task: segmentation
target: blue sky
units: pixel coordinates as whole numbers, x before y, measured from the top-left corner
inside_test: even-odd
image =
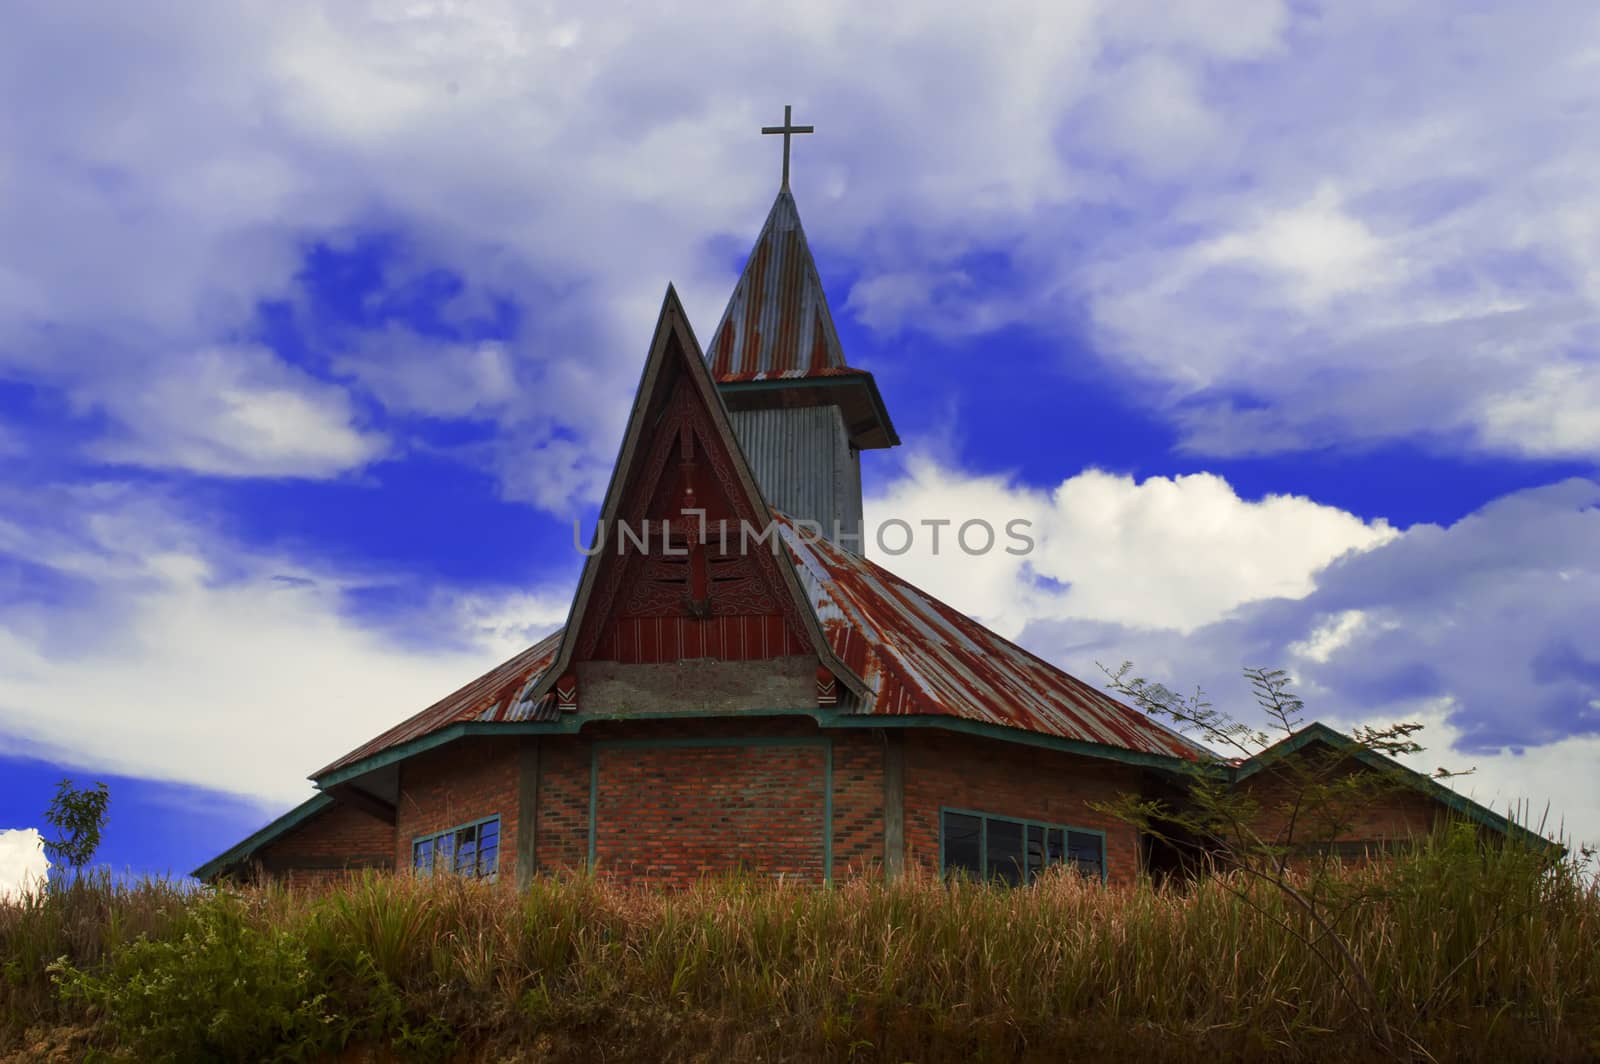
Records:
[[[308,793],[305,774],[536,639],[562,620],[578,566],[570,527],[597,506],[665,284],[675,282],[702,337],[711,331],[777,186],[778,143],[757,133],[789,104],[819,131],[795,142],[794,188],[850,361],[875,372],[905,446],[865,458],[870,519],[1013,514],[1036,522],[1041,548],[1027,559],[912,554],[882,561],[1086,679],[1118,661],[1237,704],[1246,663],[1290,668],[1315,715],[1336,725],[1401,718],[1427,722],[1425,766],[1478,767],[1457,786],[1486,802],[1548,804],[1578,837],[1600,840],[1600,376],[1599,16],[1590,5],[1260,3],[888,6],[815,3],[793,12],[703,7],[616,17],[565,4],[154,5],[129,14],[65,2],[14,14],[1,50],[0,151],[0,829],[35,827],[57,776],[106,777],[114,786],[106,861],[139,871],[184,871]]]

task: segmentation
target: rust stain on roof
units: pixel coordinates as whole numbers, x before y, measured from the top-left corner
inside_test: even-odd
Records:
[[[865,715],[950,717],[1143,753],[1192,760],[1213,756],[1188,739],[1025,650],[887,570],[826,540],[808,541],[785,515],[774,515],[812,608],[835,655],[866,684],[871,698],[856,711]],[[313,779],[460,722],[552,721],[558,717],[551,704],[518,702],[517,696],[551,667],[563,635],[559,630],[474,681],[315,773]]]
[[[857,373],[846,364],[812,254],[807,243],[792,194],[786,188],[779,193],[713,336],[709,358],[714,376],[719,382],[802,378]]]
[[[948,716],[1077,741],[1192,761],[1204,754],[1193,742],[1041,659],[877,565],[824,540],[807,541],[786,518],[779,518],[785,539],[835,653],[869,686],[874,698],[860,711],[868,714]]]
[[[516,695],[526,683],[542,674],[549,666],[557,651],[562,632],[557,631],[437,702],[314,773],[314,779],[399,745],[431,734],[453,724],[469,721],[508,721],[528,718],[526,709],[512,705]]]
[[[871,698],[856,711],[865,715],[950,717],[1143,753],[1193,760],[1213,755],[1186,738],[1013,643],[885,569],[826,540],[808,541],[785,515],[774,514],[800,580],[833,651],[866,685]],[[519,703],[516,696],[551,667],[563,633],[559,630],[474,681],[315,773],[313,779],[460,722],[552,721],[558,716],[551,705]]]

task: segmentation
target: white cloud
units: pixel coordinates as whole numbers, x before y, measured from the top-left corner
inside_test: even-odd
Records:
[[[1270,597],[1301,597],[1313,590],[1315,573],[1342,554],[1372,549],[1397,535],[1382,521],[1367,523],[1345,512],[1297,496],[1271,496],[1254,502],[1241,499],[1223,479],[1209,473],[1141,481],[1096,470],[1079,473],[1046,494],[994,476],[970,476],[921,456],[908,462],[908,474],[868,501],[868,527],[896,517],[918,527],[923,520],[951,520],[936,555],[930,534],[919,533],[913,551],[897,558],[873,551],[877,561],[1010,634],[1041,617],[1071,618],[1189,631],[1221,618],[1240,604]],[[953,539],[960,524],[972,518],[983,518],[1001,532],[998,549],[976,557],[965,556]],[[1014,518],[1029,521],[1036,546],[1027,555],[1008,555],[1004,526]]]
[[[1593,103],[1595,9],[1558,3],[1533,20],[1508,9],[1474,20],[1454,19],[1449,5],[1375,6],[1355,4],[1296,21],[1287,38],[1293,45],[1250,73],[1211,68],[1200,85],[1209,105],[1222,113],[1230,149],[1221,161],[1205,156],[1186,169],[1182,184],[1149,184],[1163,176],[1155,165],[1123,169],[1124,191],[1112,199],[1130,219],[1068,271],[1085,290],[1099,348],[1169,385],[1161,396],[1196,452],[1247,453],[1401,438],[1523,456],[1600,457],[1600,446],[1583,415],[1600,329],[1600,278],[1591,237],[1600,206],[1593,183],[1577,179],[1600,162],[1600,136],[1581,118]]]
[[[46,880],[51,865],[44,851],[43,840],[38,829],[0,829],[0,903],[14,900],[24,893],[40,888]]]
[[[514,356],[504,342],[451,343],[427,342],[394,328],[363,338],[363,351],[334,359],[335,372],[355,377],[390,410],[439,417],[481,416],[496,413],[519,395]]]
[[[329,477],[364,465],[381,455],[388,445],[381,435],[360,430],[344,392],[293,369],[263,347],[212,347],[158,363],[142,379],[123,379],[113,387],[78,385],[80,404],[109,412],[120,427],[118,432],[94,445],[96,456],[112,462],[174,468],[212,475]]]
[[[108,489],[73,500],[54,526],[13,529],[0,540],[0,550],[49,568],[63,579],[83,580],[87,590],[64,605],[14,602],[0,618],[0,733],[53,760],[139,776],[179,781],[280,801],[303,798],[305,774],[450,692],[550,631],[565,615],[568,591],[511,595],[419,593],[412,608],[374,620],[352,613],[351,593],[385,587],[393,578],[380,573],[343,574],[241,549],[149,501]]]
[[[1365,224],[1346,211],[1335,191],[1324,185],[1310,201],[1270,213],[1244,229],[1230,232],[1193,248],[1192,258],[1201,267],[1241,263],[1253,265],[1285,279],[1285,294],[1306,309],[1320,309],[1334,297],[1382,284],[1395,263],[1385,255],[1385,246]]]
[[[1426,748],[1419,754],[1402,757],[1402,762],[1426,774],[1442,767],[1463,774],[1444,782],[1453,790],[1495,812],[1512,817],[1527,826],[1577,846],[1600,846],[1600,789],[1591,770],[1600,760],[1600,734],[1574,737],[1531,748],[1501,749],[1492,752],[1463,750],[1463,735],[1451,721],[1452,708],[1448,700],[1412,712],[1409,717],[1425,727],[1418,737]]]
[[[1600,454],[1600,362],[1585,365],[1573,360],[1539,368],[1528,380],[1490,398],[1484,412],[1484,437],[1493,444],[1530,455],[1564,457]]]
[[[1319,664],[1326,664],[1335,653],[1349,645],[1367,624],[1367,615],[1359,609],[1350,609],[1335,614],[1324,619],[1304,640],[1287,644],[1288,654]]]
[[[8,235],[0,254],[0,362],[109,405],[127,378],[85,366],[62,377],[48,362],[85,359],[109,337],[157,357],[230,343],[261,299],[291,297],[306,242],[373,228],[402,231],[414,259],[459,272],[469,293],[511,295],[525,306],[504,367],[526,403],[510,402],[448,343],[449,388],[421,390],[427,372],[410,365],[358,373],[382,402],[440,417],[494,415],[534,439],[571,438],[578,454],[610,453],[664,281],[676,280],[702,329],[715,320],[732,278],[719,235],[748,240],[772,190],[776,146],[753,133],[789,98],[821,131],[797,148],[796,183],[826,275],[858,277],[848,306],[872,328],[970,335],[1013,324],[1092,330],[1108,367],[1165,383],[1144,393],[1171,413],[1198,451],[1270,450],[1405,436],[1529,455],[1595,455],[1580,396],[1592,392],[1600,298],[1595,172],[1600,141],[1586,115],[1595,82],[1592,5],[1554,4],[1533,19],[1509,7],[1460,20],[1449,4],[1351,5],[1316,13],[1271,0],[1227,4],[1081,3],[921,6],[917,17],[831,0],[799,10],[612,12],[554,6],[302,2],[245,12],[222,8],[106,18],[66,4],[30,10],[0,44],[1,86],[50,104],[5,116],[0,229]],[[507,493],[565,510],[593,479],[577,469]],[[1010,264],[1002,289],[967,266],[975,255]],[[200,464],[254,468],[204,448]],[[518,467],[472,451],[493,472]]]
[[[1249,720],[1257,715],[1238,670],[1246,666],[1283,666],[1307,703],[1306,717],[1344,728],[1367,722],[1419,719],[1428,725],[1420,767],[1479,768],[1453,786],[1498,812],[1521,800],[1537,820],[1546,807],[1579,841],[1600,842],[1600,783],[1587,768],[1600,746],[1600,658],[1579,634],[1600,630],[1600,483],[1578,479],[1507,495],[1448,527],[1420,523],[1401,532],[1298,497],[1242,501],[1223,479],[1210,475],[1134,480],[1095,471],[1078,474],[1049,493],[1024,488],[1004,477],[972,477],[921,457],[869,504],[867,521],[983,518],[998,527],[1014,516],[1033,521],[1040,548],[1026,559],[997,552],[970,558],[951,545],[955,525],[944,528],[941,554],[932,556],[927,530],[918,529],[918,550],[898,558],[868,546],[875,560],[1088,681],[1104,681],[1100,669],[1133,660],[1138,673],[1187,691],[1198,685],[1221,707]]]
[[[754,132],[790,99],[825,132],[799,150],[796,173],[812,237],[840,272],[855,258],[864,276],[894,275],[1030,229],[1031,210],[1072,200],[1078,182],[1051,134],[1073,103],[1091,98],[1103,51],[1177,48],[1192,63],[1268,55],[1285,28],[1276,3],[1175,29],[1172,15],[1099,2],[920,8],[916,20],[835,0],[798,10],[616,12],[495,2],[469,5],[299,2],[253,11],[154,11],[108,19],[64,4],[14,20],[0,49],[1,86],[50,103],[3,119],[8,154],[0,228],[25,260],[0,250],[0,365],[73,391],[81,402],[116,413],[131,374],[108,374],[92,354],[114,336],[119,360],[132,348],[158,382],[170,354],[234,343],[261,299],[292,300],[305,244],[372,228],[400,231],[413,258],[460,273],[468,292],[510,295],[523,304],[508,369],[524,403],[503,402],[493,377],[473,372],[424,391],[427,374],[413,365],[367,367],[356,375],[385,404],[442,417],[491,413],[530,438],[573,440],[540,456],[544,464],[610,450],[665,281],[675,280],[703,329],[715,320],[732,279],[725,256],[706,254],[706,239],[721,233],[748,240],[775,185],[775,146]],[[323,436],[314,452],[255,464],[203,440],[146,442],[122,425],[111,451],[144,462],[165,462],[179,442],[178,467],[276,476],[284,466],[330,468],[371,453],[352,438]],[[535,487],[518,465],[484,453],[489,469],[517,474],[506,494],[565,511],[594,479],[586,469],[541,472]],[[304,409],[254,396],[230,419],[261,435],[260,420],[327,426]],[[1017,320],[1027,305],[985,298],[982,313],[959,311],[950,326],[970,332]],[[1196,80],[1190,68],[1169,64],[1171,84]],[[1144,100],[1159,101],[1160,76],[1150,76]],[[596,387],[578,390],[573,366]],[[937,114],[939,137],[922,128]]]
[[[1098,148],[1135,166],[1141,172],[1160,179],[1180,178],[1200,160],[1228,152],[1232,149],[1222,117],[1203,100],[1200,70],[1162,52],[1143,53],[1109,71],[1098,86],[1098,100],[1087,122]]]
[[[1018,641],[1083,678],[1101,680],[1100,668],[1131,660],[1140,674],[1184,690],[1199,686],[1219,706],[1246,719],[1256,715],[1238,670],[1247,665],[1286,668],[1307,705],[1306,716],[1343,728],[1362,722],[1420,719],[1428,723],[1429,768],[1481,766],[1462,792],[1503,810],[1506,800],[1528,797],[1539,813],[1547,800],[1580,839],[1600,840],[1600,780],[1580,767],[1600,734],[1600,657],[1578,634],[1600,629],[1600,483],[1576,479],[1502,497],[1449,527],[1420,523],[1362,550],[1344,554],[1311,574],[1310,589],[1241,603],[1229,613],[1190,631],[1070,616],[1054,618],[1034,610],[1035,588],[1025,581],[998,598],[1005,620],[1028,619]],[[922,576],[929,591],[942,593],[940,570]],[[1166,565],[1181,566],[1188,555],[1180,551],[1167,557]]]
[[[1288,6],[1280,0],[1199,0],[1181,5],[1171,5],[1155,0],[1132,0],[1108,6],[1104,16],[1111,39],[1120,43],[1166,46],[1220,60],[1259,59],[1279,51],[1290,20]]]

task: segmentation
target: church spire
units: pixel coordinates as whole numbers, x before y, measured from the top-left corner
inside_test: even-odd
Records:
[[[788,137],[813,130],[791,124],[792,109],[786,107],[784,126],[763,128],[763,132],[785,136],[784,180],[708,346],[707,359],[737,437],[768,503],[796,520],[814,521],[829,539],[861,553],[862,505],[860,451],[895,446],[900,442],[871,373],[848,365],[788,181]]]
[[[791,134],[811,132],[814,127],[792,125],[790,108],[786,106],[784,126],[763,127],[763,133],[785,135],[784,180],[709,345],[708,360],[731,410],[770,406],[836,405],[842,413],[852,448],[861,449],[889,447],[900,443],[871,374],[848,365],[788,180],[788,141]]]

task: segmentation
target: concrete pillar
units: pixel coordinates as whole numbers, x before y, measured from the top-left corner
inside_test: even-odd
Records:
[[[516,843],[516,884],[519,891],[529,885],[536,870],[537,845],[538,798],[540,779],[540,737],[525,735],[522,739],[518,760],[518,829]]]
[[[884,783],[883,813],[884,817],[884,869],[886,878],[892,882],[903,874],[905,855],[904,819],[904,753],[903,734],[898,730],[891,730],[885,734],[883,779]]]

